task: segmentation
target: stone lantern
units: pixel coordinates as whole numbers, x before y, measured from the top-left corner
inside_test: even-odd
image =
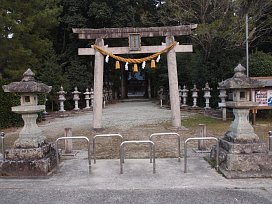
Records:
[[[178,86],[179,96],[179,102],[181,108],[182,101],[181,98],[182,100],[182,90],[180,85]]]
[[[191,89],[192,93],[193,102],[193,106],[191,107],[196,108],[199,107],[197,105],[198,91],[199,91],[196,86],[196,85],[195,83],[193,89]]]
[[[79,92],[77,87],[75,87],[73,92],[71,93],[74,94],[73,101],[74,99],[75,105],[74,111],[75,110],[77,111],[80,110],[78,106],[78,102],[80,99],[79,94],[82,92]]]
[[[227,115],[226,106],[226,102],[227,94],[226,89],[221,87],[221,89],[219,86],[218,88],[220,91],[219,97],[221,100],[220,104],[219,102],[218,105],[222,110],[222,117],[223,121],[226,121]]]
[[[89,100],[90,102],[90,93],[88,88],[87,87],[86,92],[84,92],[86,102],[86,106],[85,109],[90,109]]]
[[[182,90],[182,94],[183,102],[182,107],[188,106],[185,104],[187,103],[188,91],[189,91],[186,87],[186,85],[184,85]]]
[[[231,124],[229,129],[225,134],[224,138],[220,140],[220,152],[219,152],[221,160],[220,171],[228,178],[260,177],[272,177],[272,157],[268,154],[268,150],[265,143],[260,141],[258,136],[254,133],[254,129],[249,122],[248,117],[250,108],[256,107],[258,103],[250,101],[250,95],[251,89],[263,87],[263,85],[256,80],[251,79],[245,75],[245,68],[240,64],[234,69],[235,73],[234,76],[218,84],[220,89],[232,90],[233,95],[233,101],[226,101],[226,107],[232,108],[235,119]]]
[[[35,74],[29,69],[23,74],[23,79],[19,82],[13,82],[2,87],[5,92],[10,92],[19,93],[21,97],[20,99],[21,105],[12,107],[12,111],[16,113],[21,114],[24,121],[24,126],[19,133],[19,137],[14,144],[15,148],[7,149],[5,153],[6,160],[0,163],[0,174],[11,176],[42,176],[46,175],[53,169],[56,158],[55,157],[55,149],[51,144],[47,143],[46,138],[36,123],[38,113],[45,110],[45,105],[38,105],[38,93],[49,93],[52,87],[44,84],[36,82],[34,78]]]
[[[205,105],[205,109],[210,109],[209,102],[209,101],[211,97],[210,90],[211,92],[212,88],[210,88],[208,82],[205,84],[205,88],[201,89],[204,91]]]
[[[232,91],[233,97],[233,101],[227,101],[226,106],[233,109],[233,113],[235,117],[234,121],[231,125],[229,130],[226,134],[227,139],[234,142],[238,141],[243,142],[243,141],[250,142],[258,141],[259,137],[255,134],[253,128],[249,122],[248,117],[250,108],[257,107],[259,103],[250,101],[250,95],[251,89],[258,88],[262,86],[257,80],[253,80],[249,78],[244,74],[245,68],[240,64],[234,69],[235,73],[234,76],[231,78],[219,83],[219,89],[228,89]]]
[[[38,98],[37,93],[48,93],[51,91],[52,87],[45,85],[46,84],[36,82],[34,78],[35,74],[29,69],[23,74],[23,79],[19,82],[14,82],[3,86],[4,92],[10,92],[19,93],[21,96],[20,101],[22,105],[18,106],[12,107],[12,111],[16,113],[21,114],[24,121],[24,126],[19,134],[19,138],[15,142],[15,147],[21,147],[25,148],[32,147],[37,147],[41,146],[44,142],[45,138],[42,134],[42,131],[38,127],[36,123],[36,118],[37,120],[38,114],[36,114],[45,110],[45,105],[38,105]]]
[[[60,91],[56,93],[59,94],[59,99],[58,99],[60,103],[60,107],[59,111],[61,112],[65,112],[64,105],[64,101],[66,101],[65,94],[67,93],[63,90],[63,86],[61,86],[60,89]]]
[[[93,110],[94,102],[94,92],[93,88],[91,88],[90,93],[91,106]]]

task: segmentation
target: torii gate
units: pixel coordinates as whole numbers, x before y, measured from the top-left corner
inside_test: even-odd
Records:
[[[155,53],[159,50],[162,50],[174,42],[174,36],[189,35],[192,33],[192,29],[195,29],[198,25],[195,24],[191,25],[187,25],[164,27],[135,28],[113,28],[91,29],[83,29],[73,28],[73,32],[78,34],[79,39],[96,39],[95,45],[96,45],[113,54],[132,54]],[[177,45],[167,53],[168,74],[169,82],[170,98],[172,122],[172,126],[177,128],[181,127],[180,104],[179,100],[178,83],[177,69],[176,56],[176,52],[193,52],[192,45]],[[78,48],[78,55],[95,55],[94,80],[94,93],[93,116],[93,128],[98,129],[102,128],[102,113],[103,91],[103,80],[104,56],[100,52],[93,48]],[[128,47],[111,47],[104,46],[104,38],[129,38],[133,35],[140,37],[151,37],[166,36],[166,43],[160,46],[139,46],[138,49],[131,49]]]

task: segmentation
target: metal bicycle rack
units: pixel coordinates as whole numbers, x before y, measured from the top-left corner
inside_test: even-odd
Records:
[[[218,172],[219,164],[219,142],[218,138],[212,137],[203,137],[205,138],[201,137],[199,138],[195,137],[197,138],[189,138],[185,140],[184,145],[184,173],[187,173],[187,144],[189,141],[198,140],[196,141],[203,140],[215,140],[216,142],[216,168]]]
[[[121,140],[121,144],[123,141],[123,136],[119,134],[102,134],[98,135],[95,135],[93,139],[93,154],[94,164],[96,164],[96,138],[101,137],[119,137]]]
[[[173,136],[173,135],[177,137],[178,139],[178,162],[182,161],[181,160],[181,151],[180,147],[181,141],[180,135],[177,133],[153,133],[155,134],[151,134],[149,138],[151,142],[152,141],[153,137],[160,136]],[[150,153],[150,162],[151,160],[151,151]]]
[[[2,156],[3,154],[2,158],[3,156],[3,161],[5,161],[5,152],[4,143],[4,139],[5,133],[4,132],[0,132],[1,141],[2,147]]]
[[[127,144],[149,144],[150,148],[151,153],[152,151],[153,161],[153,173],[155,173],[156,172],[155,167],[155,146],[154,142],[153,142],[149,140],[144,140],[140,141],[125,141],[121,143],[119,152],[120,156],[120,174],[123,174],[123,170],[124,156],[124,146]],[[149,162],[152,163],[152,160]]]
[[[90,172],[91,165],[90,150],[90,146],[89,139],[87,137],[83,136],[77,136],[79,137],[74,136],[72,137],[62,137],[58,138],[55,142],[56,146],[56,150],[57,164],[57,169],[59,169],[59,162],[58,147],[58,141],[61,140],[75,139],[80,140],[85,140],[87,141],[88,149],[88,156],[89,174]]]

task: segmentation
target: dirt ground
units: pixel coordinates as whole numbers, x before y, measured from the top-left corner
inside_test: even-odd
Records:
[[[92,111],[70,112],[66,112],[66,117],[61,117],[56,113],[51,114],[42,122],[39,125],[50,142],[54,142],[59,137],[64,136],[64,127],[72,127],[73,136],[87,136],[91,141],[94,136],[98,134],[119,133],[124,137],[124,141],[133,140],[148,140],[151,133],[168,132],[177,132],[181,137],[181,152],[183,156],[183,144],[186,139],[190,137],[197,137],[199,131],[198,124],[203,123],[207,125],[207,136],[222,137],[229,127],[231,120],[225,122],[221,120],[208,117],[198,113],[187,112],[182,110],[181,114],[183,127],[179,129],[171,127],[171,111],[167,108],[160,108],[157,103],[144,100],[145,101],[128,102],[113,104],[107,106],[103,113],[103,129],[95,132],[92,128]],[[98,138],[96,144],[96,154],[98,159],[108,159],[119,158],[119,146],[121,142],[119,138]],[[160,158],[173,157],[178,157],[178,145],[176,137],[171,136],[167,137],[158,137],[154,139],[156,146],[156,156]],[[125,148],[126,158],[147,158],[149,155],[149,147],[145,145],[127,145]],[[254,128],[256,132],[262,140],[267,141],[267,133],[272,127],[272,121],[258,122]],[[21,128],[11,128],[3,130],[6,134],[5,145],[7,148],[12,146]],[[78,141],[73,141],[73,149],[87,149],[86,144]],[[192,148],[197,146],[197,142],[193,142],[188,145]],[[213,143],[207,142],[208,149]]]

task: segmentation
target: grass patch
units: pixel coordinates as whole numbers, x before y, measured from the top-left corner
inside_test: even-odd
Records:
[[[188,128],[195,128],[200,124],[204,124],[208,127],[223,126],[229,126],[230,122],[231,121],[223,121],[219,119],[213,118],[209,116],[207,116],[200,114],[196,114],[189,118],[182,120],[183,127],[184,126]]]
[[[230,120],[226,121],[225,121],[208,116],[200,114],[196,114],[186,119],[182,120],[182,125],[187,128],[195,131],[196,133],[198,130],[198,125],[201,124],[205,124],[207,129],[207,135],[210,136],[223,136],[228,130],[231,122]]]

